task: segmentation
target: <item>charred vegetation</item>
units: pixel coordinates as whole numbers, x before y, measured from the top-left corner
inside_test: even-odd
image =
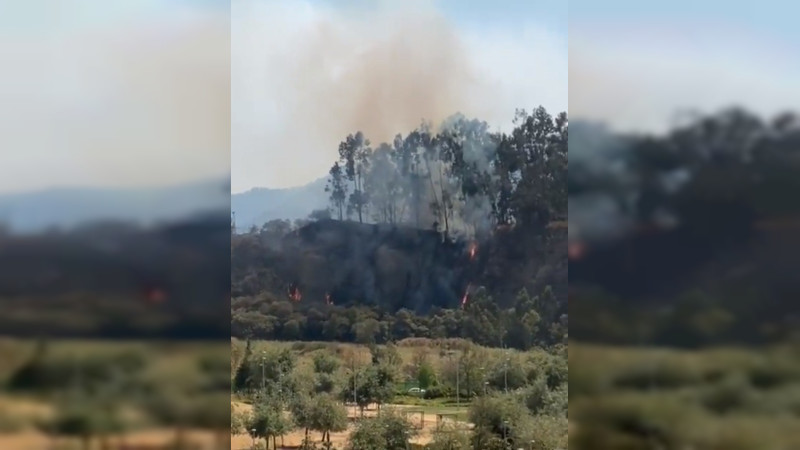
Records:
[[[534,344],[519,329],[521,316],[528,316],[528,333],[538,335],[537,346],[559,343],[566,337],[567,227],[549,226],[566,218],[567,120],[565,112],[553,117],[541,106],[530,113],[518,111],[511,133],[491,132],[486,123],[455,115],[436,130],[429,123],[376,147],[361,132],[347,136],[339,147],[339,159],[332,165],[326,190],[330,197],[330,209],[312,213],[306,221],[273,221],[243,234],[232,234],[232,332],[233,336],[278,339],[385,341],[413,337],[467,337],[489,346],[512,345],[526,348]]]
[[[738,108],[703,117],[660,136],[617,136],[615,148],[603,155],[581,158],[570,172],[570,203],[583,205],[570,212],[572,232],[570,261],[570,301],[573,312],[572,337],[584,340],[630,344],[644,342],[692,347],[713,344],[750,344],[781,341],[790,337],[798,322],[794,298],[800,293],[800,284],[792,273],[800,261],[797,219],[799,210],[795,195],[800,173],[797,155],[798,117],[788,113],[769,122]],[[582,199],[590,197],[618,205],[614,210],[592,210]],[[600,225],[615,224],[613,233]],[[594,319],[603,316],[603,325]]]
[[[6,334],[17,336],[48,336],[194,338],[225,337],[228,324],[220,316],[230,295],[229,246],[230,228],[226,213],[218,213],[147,227],[131,224],[97,223],[70,230],[25,235],[7,234],[0,237],[0,302],[4,312],[1,327]]]

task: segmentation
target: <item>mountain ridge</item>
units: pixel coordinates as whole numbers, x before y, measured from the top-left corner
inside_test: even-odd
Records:
[[[239,231],[245,231],[253,226],[258,227],[269,221],[278,219],[293,220],[306,218],[313,210],[324,208],[328,206],[328,196],[324,190],[327,182],[327,175],[301,186],[288,188],[278,188],[256,187],[244,192],[231,195],[231,212],[235,213],[237,229]]]
[[[70,229],[90,222],[111,221],[124,221],[145,224],[180,219],[190,216],[229,208],[229,178],[219,177],[167,186],[132,188],[88,187],[52,187],[31,191],[0,194],[0,221],[16,232],[39,232],[51,228]]]

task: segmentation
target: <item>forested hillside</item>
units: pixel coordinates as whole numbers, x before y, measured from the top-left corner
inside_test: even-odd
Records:
[[[511,132],[491,131],[485,122],[455,115],[436,128],[428,122],[389,143],[374,144],[360,131],[346,137],[338,147],[339,160],[333,161],[326,189],[331,207],[313,213],[307,221],[272,221],[245,234],[232,234],[232,335],[243,337],[381,342],[409,337],[466,337],[484,345],[525,347],[563,342],[566,337],[567,238],[566,234],[568,121],[565,112],[553,117],[542,107],[530,112],[518,111]]]
[[[108,222],[88,224],[73,230],[24,235],[0,234],[0,307],[3,311],[0,327],[6,335],[32,337],[42,336],[200,338],[223,337],[227,335],[227,319],[220,316],[229,295],[230,279],[228,256],[228,214],[220,211],[147,228],[126,222]]]
[[[732,109],[713,115],[698,117],[663,135],[631,136],[598,133],[598,128],[575,128],[574,132],[589,130],[574,146],[604,143],[595,153],[575,148],[569,174],[570,228],[570,300],[573,319],[571,329],[573,338],[605,342],[693,346],[718,343],[752,343],[787,339],[798,327],[796,299],[800,288],[794,272],[800,261],[800,204],[795,194],[800,186],[800,119],[788,113],[767,121],[744,110]]]

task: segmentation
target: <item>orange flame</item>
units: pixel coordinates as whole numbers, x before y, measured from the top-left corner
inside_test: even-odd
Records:
[[[471,284],[468,284],[467,288],[466,288],[463,296],[461,302],[461,308],[463,309],[466,305],[468,300],[470,288],[471,288]]]
[[[477,250],[477,244],[473,242],[473,243],[470,244],[469,251],[470,260],[474,260]]]
[[[159,304],[164,302],[167,298],[165,291],[159,288],[152,288],[147,290],[146,294],[146,298],[149,303],[155,304]]]
[[[579,260],[583,258],[586,252],[586,245],[582,242],[573,242],[568,244],[568,259],[573,260]]]
[[[297,302],[301,300],[302,299],[302,295],[300,291],[296,286],[291,286],[288,293],[290,299]]]

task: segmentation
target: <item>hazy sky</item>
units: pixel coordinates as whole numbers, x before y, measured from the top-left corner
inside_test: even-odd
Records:
[[[745,106],[761,114],[770,115],[800,105],[800,28],[796,26],[800,11],[800,3],[774,0],[760,1],[722,0],[651,2],[628,0],[569,0],[569,110],[572,118],[590,118],[604,120],[619,130],[661,130],[672,124],[678,111],[692,109],[709,112],[735,104]]]
[[[0,71],[0,192],[32,190],[58,186],[102,186],[117,187],[167,185],[229,174],[230,162],[230,25],[228,4],[219,2],[152,0],[29,0],[3,3],[0,7],[0,53],[4,70]]]
[[[397,133],[407,133],[425,119],[437,121],[457,112],[483,119],[496,126],[508,126],[516,108],[531,109],[541,104],[554,113],[567,109],[567,1],[516,1],[398,0],[394,1],[232,0],[231,168],[233,193],[260,186],[281,187],[301,185],[325,175],[336,157],[338,144],[347,134],[361,130],[374,142],[391,139]]]

